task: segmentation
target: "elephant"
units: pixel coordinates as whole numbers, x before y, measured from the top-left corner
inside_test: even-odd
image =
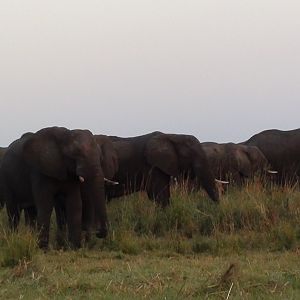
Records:
[[[0,148],[0,168],[1,166],[1,162],[5,152],[7,148],[1,147]],[[0,194],[0,209],[2,209],[4,205],[4,200],[1,196]],[[1,177],[0,179],[0,187],[1,185]]]
[[[25,223],[27,225],[34,227],[34,226],[36,222],[36,215],[37,215],[35,207],[29,207],[24,209]],[[7,147],[0,147],[0,169],[1,167],[1,162],[4,155],[7,149]],[[0,196],[0,209],[4,207],[5,203],[3,196],[1,198],[1,193]],[[1,182],[2,182],[0,177],[0,191],[1,189]],[[25,133],[28,134],[30,133]]]
[[[105,189],[112,185],[116,185],[119,183],[112,180],[118,168],[118,160],[112,143],[108,136],[104,135],[98,135],[93,137],[97,144],[99,152],[99,157],[104,176]],[[60,206],[55,208],[56,214],[58,231],[57,236],[57,240],[58,246],[64,246],[65,235],[67,222],[67,217],[65,207]],[[87,239],[90,239],[87,232]],[[26,210],[25,212],[25,222],[26,220]],[[60,194],[59,197],[63,197]]]
[[[271,166],[274,171],[279,173],[276,176],[275,181],[279,184],[293,184],[299,181],[300,173],[300,128],[298,129],[284,131],[275,129],[266,130],[254,135],[250,139],[240,144],[251,146],[255,146],[259,148],[263,153],[267,159]]]
[[[225,143],[205,142],[201,144],[203,149],[207,156],[215,177],[238,185],[245,183],[245,180],[253,177],[256,173],[261,173],[268,170],[268,161],[262,152],[255,146],[249,146],[232,143]]]
[[[81,232],[84,227],[89,232],[97,225],[97,237],[106,237],[108,229],[108,222],[104,189],[104,175],[100,160],[99,147],[90,131],[77,129],[72,130],[62,127],[47,127],[36,132],[24,134],[21,138],[13,142],[8,148],[3,158],[0,170],[0,175],[2,183],[0,193],[5,201],[10,227],[15,230],[19,222],[20,210],[23,209],[30,214],[30,218],[34,219],[35,213],[37,217],[37,224],[39,231],[39,247],[44,248],[48,247],[50,218],[54,206],[58,215],[58,228],[62,220],[59,212],[65,211],[68,228],[68,234],[72,247],[77,248],[81,246]]]
[[[145,190],[149,198],[153,200],[163,207],[169,206],[170,200],[170,180],[171,176],[178,176],[184,174],[197,179],[198,184],[204,188],[212,200],[218,202],[219,198],[218,191],[205,154],[199,141],[193,135],[167,134],[158,131],[147,134],[134,137],[123,138],[115,136],[109,136],[112,142],[115,154],[118,160],[118,168],[116,173],[112,178],[120,184],[106,188],[108,200],[138,191]]]

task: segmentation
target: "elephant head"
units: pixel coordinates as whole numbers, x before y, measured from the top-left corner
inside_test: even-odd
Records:
[[[24,157],[27,163],[37,168],[40,172],[49,177],[63,181],[64,180],[77,178],[82,180],[93,178],[103,173],[100,164],[98,148],[94,140],[91,132],[87,130],[70,130],[60,127],[52,127],[43,129],[29,136],[24,146]]]
[[[168,175],[176,177],[183,174],[188,174],[192,179],[195,178],[200,185],[204,188],[212,200],[218,201],[219,197],[216,185],[206,156],[199,141],[193,136],[189,135],[167,134],[157,133],[147,142],[144,154],[148,163],[152,166],[157,168]]]
[[[241,176],[245,178],[249,178],[255,174],[257,172],[266,170],[268,165],[268,162],[263,153],[258,148],[254,146],[250,146],[240,145],[233,144],[233,145],[232,154],[235,160],[234,166],[235,166]],[[232,145],[230,144],[229,144],[229,149]]]
[[[263,154],[257,147],[253,146],[248,146],[231,143],[227,143],[229,144],[225,144],[226,152],[226,163],[228,164],[227,168],[232,175],[234,180],[238,183],[242,183],[243,180],[249,178],[253,177],[256,173],[261,172],[267,170],[268,162]]]
[[[26,141],[23,147],[23,154],[25,162],[33,169],[42,174],[59,182],[71,181],[76,183],[77,182],[84,196],[82,205],[86,208],[85,214],[90,218],[89,222],[100,224],[99,235],[104,236],[107,234],[107,217],[104,190],[104,177],[102,168],[99,157],[99,149],[91,132],[87,130],[70,130],[60,127],[51,127],[40,130],[34,134],[26,136]]]
[[[100,158],[101,163],[106,182],[112,182],[114,176],[118,170],[119,166],[117,153],[110,138],[108,136],[104,135],[94,135],[94,138],[99,148]]]
[[[201,143],[203,149],[206,155],[213,173],[216,178],[220,180],[224,180],[227,179],[225,175],[224,177],[224,172],[222,166],[224,164],[225,152],[225,148],[220,144],[212,142],[205,142]]]
[[[202,143],[204,149],[208,157],[209,161],[212,166],[215,176],[224,180],[228,180],[233,181],[236,183],[241,184],[246,178],[250,178],[257,172],[266,170],[268,165],[268,161],[260,150],[256,147],[251,146],[251,147],[239,144],[231,143],[226,143],[222,144],[214,143],[206,142],[208,143]]]

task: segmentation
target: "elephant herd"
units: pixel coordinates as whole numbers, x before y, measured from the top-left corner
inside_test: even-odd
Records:
[[[202,187],[213,201],[219,202],[219,194],[216,181],[240,185],[256,174],[275,174],[277,183],[297,182],[300,175],[300,129],[287,131],[273,130],[264,131],[239,144],[229,143],[220,144],[211,142],[201,143],[194,136],[157,132],[135,137],[123,138],[114,136],[94,135],[88,130],[71,130],[61,127],[48,127],[33,133],[25,133],[17,140],[10,144],[8,148],[0,148],[0,205],[6,207],[10,228],[16,229],[20,219],[20,215],[23,210],[26,224],[33,227],[37,225],[39,232],[39,244],[43,249],[48,247],[50,220],[53,208],[56,214],[58,245],[62,244],[67,231],[69,241],[72,247],[77,248],[81,246],[82,233],[85,232],[85,239],[89,240],[94,230],[99,238],[106,237],[108,232],[108,218],[106,208],[107,200],[142,190],[146,192],[149,198],[165,208],[170,202],[170,186],[171,178],[189,178],[196,187]]]

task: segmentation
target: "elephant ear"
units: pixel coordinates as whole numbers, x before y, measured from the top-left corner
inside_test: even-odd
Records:
[[[238,147],[235,152],[238,166],[238,170],[245,176],[250,176],[251,170],[252,170],[251,165],[251,160],[249,156],[249,154],[246,147],[242,146],[243,147]]]
[[[105,178],[112,179],[118,170],[118,157],[116,152],[111,141],[105,141],[101,146],[102,157],[101,162]]]
[[[246,150],[248,157],[252,164],[254,170],[261,168],[262,168],[267,165],[267,160],[266,158],[259,148],[255,146],[248,146]]]
[[[158,168],[165,173],[171,176],[176,176],[179,172],[179,164],[177,154],[175,148],[173,144],[167,137],[163,136],[156,136],[152,138],[146,145],[145,152],[146,159],[148,163],[154,167]]]
[[[58,146],[56,141],[51,137],[46,138],[42,135],[34,134],[24,143],[23,154],[25,160],[27,164],[46,176],[60,180],[67,180],[67,171],[63,157],[61,152]]]

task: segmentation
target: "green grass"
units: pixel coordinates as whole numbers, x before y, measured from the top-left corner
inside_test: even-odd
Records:
[[[36,248],[36,234],[29,231],[22,225],[17,233],[8,232],[5,211],[0,212],[0,264],[0,299],[133,299],[300,299],[300,191],[294,188],[263,188],[259,183],[253,183],[241,189],[232,189],[224,194],[219,205],[211,202],[203,192],[186,193],[184,189],[173,188],[171,206],[163,210],[147,199],[142,193],[123,198],[112,200],[108,207],[111,225],[108,239],[101,240],[93,239],[91,244],[77,251],[55,251],[54,217],[50,237],[50,251],[44,253]]]

